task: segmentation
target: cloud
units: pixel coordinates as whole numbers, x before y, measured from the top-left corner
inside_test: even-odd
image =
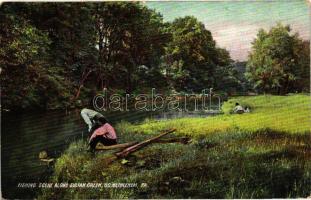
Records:
[[[227,22],[219,23],[218,25],[212,24],[205,24],[206,27],[211,31],[214,38],[216,42],[219,47],[225,48],[229,51],[232,58],[236,60],[246,60],[249,53],[251,49],[251,42],[255,39],[258,32],[260,28],[267,30],[269,30],[272,26],[276,25],[276,22],[271,21],[267,22],[250,23],[246,22],[237,23]],[[310,38],[308,28],[309,30],[309,25],[296,21],[289,22],[283,22],[283,24],[290,24],[292,29],[292,33],[298,32],[301,38],[306,40]]]
[[[207,27],[211,30],[213,36],[216,41],[218,46],[224,48],[225,48],[229,51],[232,58],[235,59],[240,60],[244,60],[246,59],[251,48],[251,43],[254,39],[255,38],[257,33],[260,28],[259,26],[250,24],[233,24],[227,23],[229,24],[222,24],[222,26],[212,27],[211,26]]]

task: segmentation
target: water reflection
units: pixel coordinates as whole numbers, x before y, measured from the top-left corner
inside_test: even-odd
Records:
[[[18,113],[2,113],[2,120],[1,149],[1,176],[3,196],[7,198],[34,198],[37,189],[25,189],[17,188],[18,183],[26,182],[29,183],[45,181],[52,172],[52,168],[38,160],[39,151],[46,150],[50,157],[58,157],[64,149],[66,149],[70,143],[77,139],[86,138],[88,135],[87,130],[80,116],[80,110],[73,110],[66,113],[65,111]],[[166,120],[170,118],[189,117],[206,117],[207,113],[201,113],[169,112],[151,112],[129,111],[131,112],[113,113],[104,113],[113,125],[122,120],[133,122],[138,122],[147,118],[153,118]]]

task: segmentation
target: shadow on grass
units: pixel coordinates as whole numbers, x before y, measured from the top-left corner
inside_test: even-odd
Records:
[[[311,162],[310,133],[306,133],[297,135],[293,135],[282,132],[277,132],[269,129],[265,129],[252,134],[244,133],[233,136],[228,133],[216,136],[217,139],[222,138],[217,144],[214,137],[202,139],[196,144],[200,152],[197,153],[195,158],[188,162],[184,162],[176,168],[170,168],[158,178],[159,182],[148,194],[154,193],[161,197],[168,198],[173,196],[175,198],[275,198],[298,197],[306,197],[310,194],[311,186]],[[140,197],[151,198],[150,195]],[[175,182],[179,180],[179,185]],[[228,142],[227,135],[230,139]]]

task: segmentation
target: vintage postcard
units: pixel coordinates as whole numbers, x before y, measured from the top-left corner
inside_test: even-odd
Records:
[[[302,0],[256,0],[234,1],[142,1],[24,2],[1,2],[0,8],[1,135],[1,195],[3,199],[239,199],[311,198],[310,35],[310,2]]]

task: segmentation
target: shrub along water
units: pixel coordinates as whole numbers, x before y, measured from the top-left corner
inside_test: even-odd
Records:
[[[310,195],[311,187],[311,144],[309,104],[309,97],[305,95],[294,95],[290,96],[271,96],[241,97],[229,100],[222,108],[230,110],[236,101],[243,105],[251,107],[251,113],[243,114],[228,114],[207,118],[187,118],[164,121],[147,120],[141,124],[119,123],[116,128],[120,135],[120,143],[135,140],[141,141],[160,131],[159,130],[177,127],[176,135],[187,135],[193,137],[193,142],[187,145],[179,144],[153,144],[131,155],[125,159],[108,164],[107,160],[111,155],[112,151],[100,152],[93,156],[86,152],[86,144],[83,140],[73,143],[56,162],[54,174],[51,178],[51,182],[87,182],[110,183],[137,183],[137,187],[131,188],[99,188],[43,189],[39,197],[52,199],[75,198],[83,199],[96,198],[267,198],[306,197]]]

